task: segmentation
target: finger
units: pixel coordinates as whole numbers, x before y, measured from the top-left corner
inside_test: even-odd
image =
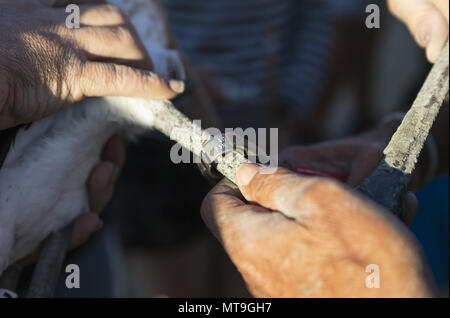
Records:
[[[306,168],[318,171],[319,172],[339,176],[348,176],[349,172],[348,173],[349,168],[348,163],[354,151],[350,147],[331,145],[324,143],[311,146],[295,146],[285,149],[280,155],[280,162],[287,163],[290,168]]]
[[[184,91],[184,83],[177,80],[170,80],[168,84],[154,73],[137,69],[122,65],[108,63],[90,62],[86,62],[82,68],[81,76],[79,83],[81,92],[75,94],[75,99],[82,99],[83,97],[100,96],[115,96],[136,97],[154,99],[169,99]]]
[[[122,137],[117,134],[110,138],[103,148],[101,157],[102,161],[109,161],[118,166],[119,173],[125,162],[126,158],[126,153],[124,143]]]
[[[431,38],[426,48],[426,54],[428,61],[432,63],[436,62],[440,55],[444,47],[449,35],[448,24],[444,24],[443,18],[440,17],[439,19],[435,19],[435,22],[431,28],[432,29],[431,34]]]
[[[301,166],[319,170],[327,169],[333,169],[332,163],[330,163],[329,156],[332,156],[333,148],[325,149],[316,148],[316,146],[305,147],[303,146],[295,146],[287,149],[283,151],[280,155],[280,161],[288,163],[294,166]]]
[[[118,8],[112,5],[106,4],[102,5],[91,4],[79,5],[80,17],[80,23],[81,27],[106,27],[121,26],[126,27],[130,29],[134,29],[132,24],[126,15]],[[65,8],[58,8],[47,12],[54,17],[53,22],[60,24],[65,22],[67,17],[68,13]]]
[[[286,216],[298,220],[307,215],[311,210],[308,206],[311,200],[316,202],[322,195],[322,199],[327,196],[326,202],[337,198],[339,205],[342,196],[345,192],[342,185],[338,185],[337,182],[327,178],[311,177],[302,176],[283,168],[279,168],[274,172],[272,168],[264,168],[254,164],[244,164],[238,169],[237,178],[237,183],[243,195],[249,202],[256,203],[268,209],[275,210],[283,213]],[[266,169],[272,169],[267,172]]]
[[[229,233],[223,233],[224,229],[232,229],[236,231],[242,227],[242,223],[247,221],[247,225],[258,219],[257,215],[266,213],[270,211],[262,207],[249,205],[244,202],[238,188],[231,181],[224,179],[209,192],[203,201],[200,210],[202,218],[205,223],[214,236],[220,241],[227,238]]]
[[[407,1],[401,0],[388,0],[388,5],[391,12],[398,18],[405,23],[416,40],[416,41],[421,47],[425,47],[430,40],[431,34],[429,29],[432,25],[429,24],[430,16],[434,14],[436,10],[431,2],[422,0],[411,0]]]
[[[72,235],[70,243],[68,248],[74,248],[79,246],[86,242],[91,235],[103,227],[103,222],[98,215],[91,213],[87,213],[82,215],[75,221]]]
[[[125,14],[120,11],[117,7],[106,4],[98,6],[83,6],[80,8],[81,12],[80,21],[82,28],[74,30],[75,38],[77,42],[91,60],[111,62],[109,63],[125,64],[142,69],[152,70],[153,66],[151,59],[133,26]]]
[[[82,25],[93,26],[110,26],[129,25],[129,21],[125,14],[119,9],[112,5],[107,4],[103,5],[86,5],[80,7],[80,22]]]
[[[449,1],[447,0],[432,0],[432,3],[437,7],[440,12],[445,18],[447,22],[448,25],[449,21]]]
[[[239,191],[235,185],[230,181],[226,179],[223,179],[209,192],[203,201],[200,210],[201,216],[203,220],[212,233],[219,239],[219,229],[215,219],[223,218],[226,213],[233,213],[234,209],[245,205],[245,203],[241,200]]]
[[[99,61],[112,63],[125,64],[142,69],[152,70],[153,66],[151,60],[140,40],[133,30],[123,26],[88,27],[73,30],[74,38],[79,46],[87,55],[89,60]]]
[[[412,0],[408,1],[400,0],[389,0],[388,3],[391,12],[405,23],[417,42],[420,46],[426,48],[426,52],[427,58],[430,62],[434,62],[438,57],[448,35],[448,21],[432,2],[421,0]]]
[[[89,177],[87,186],[88,188],[88,193],[91,212],[95,214],[99,214],[104,208],[111,198],[113,191],[113,186],[117,178],[118,171],[118,167],[114,163],[110,162],[100,162],[94,169]]]

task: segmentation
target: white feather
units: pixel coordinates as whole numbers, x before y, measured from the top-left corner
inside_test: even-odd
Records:
[[[129,136],[138,134],[152,127],[153,120],[152,109],[164,101],[157,101],[120,97],[108,97],[106,98],[89,98],[49,117],[33,123],[29,129],[19,131],[14,144],[10,150],[0,171],[0,274],[11,264],[32,252],[45,237],[52,232],[61,228],[83,213],[88,212],[88,201],[85,185],[89,174],[99,159],[101,148],[112,135],[118,132],[126,132]],[[165,49],[168,42],[161,19],[155,21],[155,5],[152,1],[138,0],[112,1],[126,13],[138,12],[130,17],[146,46],[159,74],[177,73],[184,77],[184,71],[177,52]],[[139,10],[131,10],[132,6],[139,6]]]

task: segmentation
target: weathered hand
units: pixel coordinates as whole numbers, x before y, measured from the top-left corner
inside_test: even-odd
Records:
[[[257,165],[242,165],[237,176],[243,197],[232,183],[224,180],[211,190],[203,202],[201,210],[202,216],[211,231],[219,240],[242,275],[253,295],[260,297],[396,297],[431,296],[431,288],[426,274],[427,266],[409,230],[388,212],[357,194],[339,182],[323,178],[302,176],[280,167],[275,174],[261,174]],[[369,288],[365,285],[369,275],[366,269],[369,264],[376,264],[380,271],[380,288]]]
[[[361,183],[375,169],[381,158],[385,147],[396,126],[388,123],[373,130],[360,135],[343,139],[330,141],[307,146],[291,146],[282,151],[280,155],[280,162],[286,163],[290,166],[308,168],[332,174],[341,175],[347,177],[346,182],[350,187],[355,187]],[[407,224],[411,224],[417,212],[418,205],[417,200],[413,192],[408,192],[405,198],[401,218]],[[420,185],[421,168],[418,167],[412,178],[410,185],[410,189],[417,189]]]
[[[437,60],[449,34],[449,0],[387,0],[388,5],[391,12],[406,24],[416,41],[421,47],[426,48],[426,54],[429,61],[433,63]]]
[[[83,1],[52,1],[0,0],[0,130],[20,124],[38,120],[88,96],[123,96],[159,99],[171,98],[181,91],[182,85],[176,81],[166,82],[150,71],[153,67],[150,59],[128,20],[118,9],[99,0]],[[71,29],[65,26],[66,13],[64,6],[70,3],[84,3],[80,6],[81,16],[79,29]]]
[[[386,145],[374,140],[368,140],[360,135],[355,137],[334,140],[306,146],[300,145],[291,146],[283,150],[280,154],[280,162],[287,163],[293,167],[303,167],[325,172],[331,174],[339,175],[345,177],[348,185],[354,187],[358,185],[374,170],[382,156],[383,150]]]

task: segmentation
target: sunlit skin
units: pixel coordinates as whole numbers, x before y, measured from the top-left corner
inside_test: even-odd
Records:
[[[423,297],[435,295],[432,279],[422,253],[413,236],[406,226],[384,209],[354,192],[349,186],[356,186],[375,168],[393,129],[382,129],[374,132],[346,139],[309,146],[293,146],[282,153],[280,160],[295,166],[305,167],[347,177],[347,185],[332,179],[304,176],[282,168],[275,174],[262,174],[259,166],[251,165],[242,165],[237,174],[238,187],[225,180],[212,189],[203,202],[201,211],[203,219],[213,234],[217,237],[243,277],[253,295],[260,297]],[[387,0],[391,12],[406,24],[419,45],[425,49],[427,58],[432,63],[436,61],[448,37],[449,11],[449,0]],[[364,284],[365,266],[373,263],[385,269],[380,289],[368,289]],[[409,192],[404,203],[404,222],[410,223],[417,209],[417,202],[414,194]],[[421,182],[419,173],[413,177],[412,183],[417,186]]]
[[[61,1],[45,0],[39,1],[17,0],[0,0],[0,28],[2,36],[0,43],[0,130],[35,121],[47,116],[88,96],[106,96],[113,95],[159,99],[172,98],[180,92],[176,81],[167,82],[151,72],[153,68],[152,62],[128,19],[116,8],[101,0]],[[114,136],[105,144],[101,161],[93,170],[87,183],[91,212],[80,217],[75,223],[71,246],[78,246],[87,240],[89,236],[101,227],[100,213],[112,196],[114,184],[125,161],[125,150],[120,136]],[[65,24],[66,17],[65,6],[72,3],[80,5],[80,29],[68,29]]]
[[[260,166],[245,163],[238,169],[237,180],[239,188],[225,180],[218,184],[205,198],[201,211],[203,219],[213,234],[217,237],[243,277],[251,293],[258,297],[427,297],[433,295],[433,289],[421,251],[412,234],[403,223],[387,211],[361,196],[343,184],[330,178],[303,176],[283,168],[272,174],[265,174]],[[366,267],[370,264],[377,264],[381,272],[381,288],[366,288],[365,281],[367,276]]]
[[[427,268],[413,238],[405,226],[381,208],[366,200],[341,183],[325,178],[304,177],[281,168],[275,175],[260,174],[257,166],[243,166],[238,173],[239,190],[229,182],[223,181],[211,191],[202,205],[202,215],[210,229],[219,239],[242,274],[253,294],[260,296],[432,296],[432,288],[427,278]],[[54,1],[0,0],[0,30],[4,30],[0,44],[0,129],[5,129],[45,117],[86,97],[116,95],[160,99],[173,98],[178,92],[176,82],[168,82],[151,72],[152,63],[130,23],[119,10],[98,0]],[[431,63],[436,60],[448,36],[449,6],[448,0],[388,0],[390,11],[407,25],[418,44],[426,49],[427,58]],[[71,245],[76,246],[86,241],[90,235],[101,227],[99,214],[111,197],[115,181],[125,160],[123,142],[115,135],[105,146],[102,159],[92,172],[87,184],[92,213],[81,216],[76,222]],[[390,268],[392,273],[384,276],[387,288],[372,291],[364,287],[365,265],[376,262],[383,268]],[[64,25],[66,14],[63,7],[70,3],[79,3],[81,10],[81,29],[69,29]],[[359,172],[349,170],[350,180],[356,180]],[[348,242],[358,245],[357,249],[348,249]]]
[[[425,49],[427,58],[430,62],[434,63],[437,59],[449,35],[449,0],[387,0],[390,11],[397,17],[406,24],[418,45]]]
[[[3,0],[0,4],[0,30],[4,30],[0,44],[0,84],[2,88],[0,95],[0,129],[6,129],[13,126],[34,121],[49,115],[86,97],[93,96],[121,96],[166,99],[176,96],[179,92],[173,90],[170,85],[178,89],[175,82],[162,79],[152,72],[152,62],[131,24],[118,9],[99,0],[81,1],[88,4],[80,5],[81,28],[68,28],[65,23],[67,15],[64,6],[74,1],[57,1],[57,7],[48,6],[49,1]]]

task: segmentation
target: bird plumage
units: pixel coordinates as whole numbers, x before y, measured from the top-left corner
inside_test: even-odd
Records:
[[[52,232],[61,228],[89,209],[85,184],[91,170],[99,160],[102,146],[114,134],[120,132],[131,138],[152,127],[152,107],[165,102],[121,97],[107,97],[105,98],[89,98],[53,115],[35,122],[30,126],[15,127],[0,132],[0,274],[10,265],[32,252],[45,237]],[[176,51],[167,49],[169,43],[168,35],[157,7],[154,2],[141,0],[116,0],[111,1],[128,15],[142,39],[155,65],[155,72],[164,77],[174,73],[184,76],[183,66]]]

